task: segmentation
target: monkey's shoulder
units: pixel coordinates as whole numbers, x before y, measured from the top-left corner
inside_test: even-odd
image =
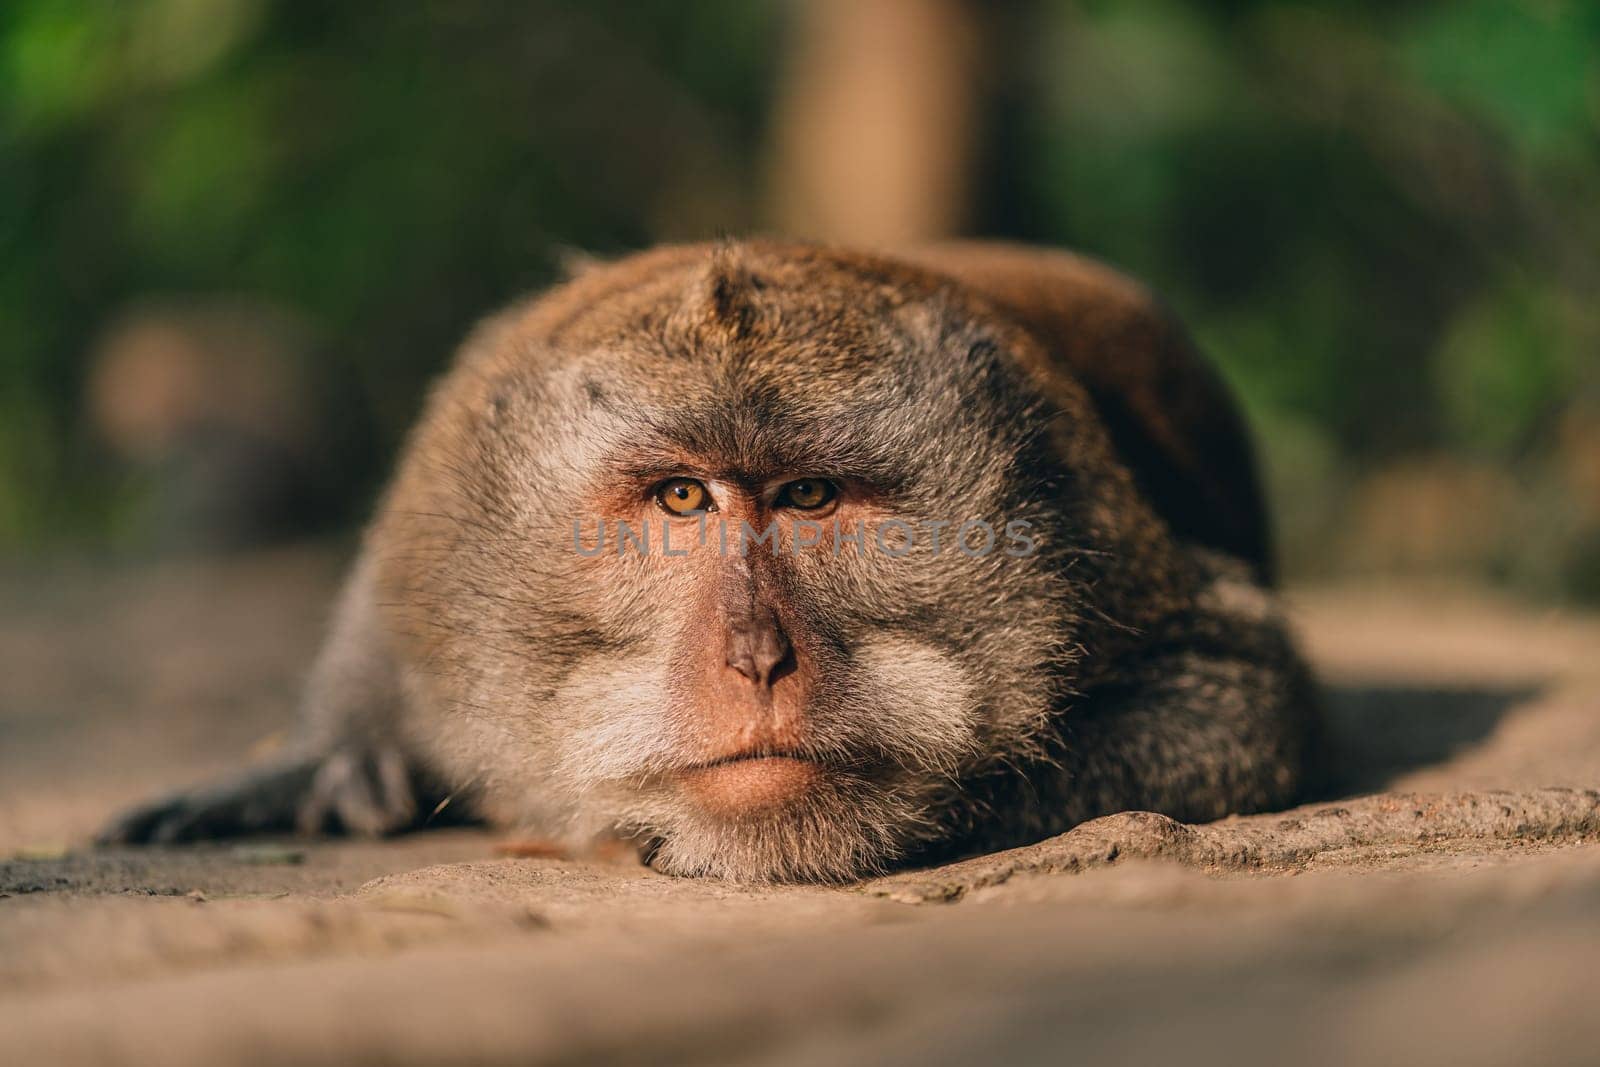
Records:
[[[1105,265],[1068,252],[994,243],[964,242],[910,250],[906,260],[957,280],[1035,336],[1046,356],[1046,365],[1032,369],[1047,379],[1070,378],[1086,390],[1118,454],[1156,510],[1180,538],[1230,553],[1250,562],[1264,580],[1272,577],[1270,536],[1254,448],[1238,402],[1216,369],[1204,358],[1176,318],[1146,287]]]

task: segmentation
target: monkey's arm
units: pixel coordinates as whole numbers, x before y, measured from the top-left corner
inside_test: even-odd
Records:
[[[208,785],[171,794],[124,813],[99,833],[98,843],[160,843],[293,830],[311,834],[329,830],[374,836],[414,825],[421,804],[430,799],[428,781],[397,743],[396,721],[401,697],[396,672],[377,618],[371,566],[364,555],[356,564],[339,599],[332,626],[307,687],[297,734],[280,756]]]
[[[1231,814],[1277,809],[1296,802],[1311,778],[1321,732],[1315,687],[1270,593],[1244,576],[1242,566],[1230,563],[1193,609],[1176,618],[1140,652],[1119,663],[1111,677],[1090,686],[1063,713],[1044,743],[1044,756],[980,776],[968,787],[975,814],[955,847],[963,852],[1012,847],[1065,831],[1086,820],[1121,811],[1155,811],[1185,822],[1211,821]]]
[[[1208,822],[1231,814],[1276,809],[1292,804],[1303,787],[1315,720],[1313,695],[1307,674],[1290,657],[1266,662],[1222,649],[1192,648],[1153,656],[1126,682],[1094,692],[1069,719],[1062,735],[1053,784],[1060,830],[1098,816],[1126,810],[1155,811],[1185,822]]]

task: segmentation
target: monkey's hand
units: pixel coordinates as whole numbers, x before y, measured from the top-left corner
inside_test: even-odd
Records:
[[[417,824],[419,780],[399,750],[385,746],[285,757],[198,789],[175,793],[137,807],[117,817],[97,835],[96,844],[167,844],[215,838],[293,831],[308,834],[331,832],[373,837],[408,829]]]

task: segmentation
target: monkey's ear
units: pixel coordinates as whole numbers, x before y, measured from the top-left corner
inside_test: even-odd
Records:
[[[569,245],[558,244],[551,247],[549,253],[563,281],[572,281],[610,262],[609,258]]]

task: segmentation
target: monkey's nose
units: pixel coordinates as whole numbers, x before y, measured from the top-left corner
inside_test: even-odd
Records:
[[[770,611],[760,610],[750,617],[730,622],[727,637],[726,664],[757,685],[765,688],[773,683],[773,671],[789,656],[790,646],[787,637]]]

